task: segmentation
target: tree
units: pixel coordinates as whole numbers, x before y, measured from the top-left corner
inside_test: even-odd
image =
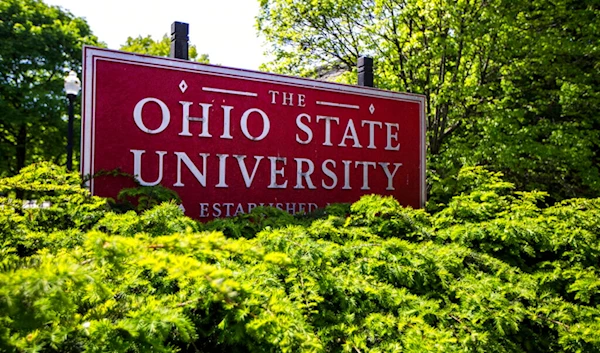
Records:
[[[46,5],[41,0],[5,0],[0,3],[0,91],[0,175],[13,174],[33,161],[46,160],[62,162],[65,151],[66,139],[66,125],[65,118],[67,102],[63,88],[63,80],[68,70],[81,71],[81,50],[83,44],[93,44],[97,42],[85,20],[81,19],[58,7]]]
[[[306,0],[262,0],[257,27],[272,45],[271,52],[276,58],[264,68],[274,71],[313,76],[324,67],[341,67],[353,72],[357,56],[365,54],[374,56],[376,84],[380,88],[424,94],[427,98],[428,166],[433,177],[445,178],[456,174],[462,164],[482,164],[505,173],[510,180],[527,189],[540,188],[548,190],[556,199],[600,193],[600,174],[595,166],[600,152],[597,145],[598,117],[597,111],[600,76],[598,69],[598,10],[593,1],[534,1],[478,0],[458,1],[388,0],[354,0],[314,2]]]
[[[272,51],[275,57],[269,69],[306,75],[314,74],[316,68],[323,66],[339,66],[351,71],[355,70],[357,57],[366,53],[376,58],[375,72],[376,85],[381,88],[425,94],[427,99],[427,120],[429,152],[434,155],[439,154],[444,141],[462,124],[469,124],[469,118],[479,113],[478,105],[487,100],[498,76],[498,67],[496,58],[501,48],[493,30],[502,19],[497,14],[501,2],[481,0],[456,2],[452,1],[429,2],[418,0],[397,1],[385,0],[361,0],[327,1],[316,7],[311,1],[297,0],[261,1],[261,12],[258,19],[259,29],[273,46]]]
[[[597,18],[600,14],[597,2],[564,0],[556,2],[540,0],[517,4],[507,8],[505,15],[513,19],[512,25],[516,30],[515,34],[505,41],[511,60],[502,67],[501,88],[500,94],[487,111],[488,119],[480,120],[475,129],[450,142],[459,145],[466,142],[471,147],[470,162],[488,165],[502,172],[521,189],[537,189],[548,190],[555,199],[578,197],[595,197],[600,191],[600,175],[598,167],[600,156],[600,34]]]
[[[149,35],[144,37],[140,36],[136,38],[128,37],[126,43],[121,46],[120,50],[137,53],[158,56],[168,57],[170,53],[171,39],[165,34],[161,40],[155,40]],[[209,58],[208,54],[203,54],[199,55],[195,45],[189,45],[189,59],[195,61],[202,63],[209,63]]]

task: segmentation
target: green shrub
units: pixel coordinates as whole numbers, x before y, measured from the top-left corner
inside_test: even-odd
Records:
[[[546,208],[543,193],[517,193],[497,175],[477,168],[463,171],[461,191],[435,214],[400,206],[394,198],[369,195],[351,205],[334,205],[309,215],[293,216],[274,208],[257,208],[249,214],[202,224],[185,217],[175,202],[166,202],[138,212],[110,209],[106,200],[90,196],[76,175],[46,163],[24,169],[19,176],[0,180],[0,245],[0,352],[438,352],[600,352],[600,272],[597,267],[600,250],[600,199],[573,199]],[[17,194],[51,202],[50,208],[24,208]]]

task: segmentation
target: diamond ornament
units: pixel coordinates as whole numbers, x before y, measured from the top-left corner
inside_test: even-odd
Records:
[[[187,91],[188,86],[186,82],[184,81],[186,80],[182,80],[179,85],[179,87],[182,93],[185,93],[186,89]]]
[[[375,108],[373,104],[371,104],[369,108],[370,113],[373,114],[375,110]]]

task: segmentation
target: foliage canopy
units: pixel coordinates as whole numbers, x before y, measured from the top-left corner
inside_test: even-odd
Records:
[[[355,74],[340,77],[348,83],[355,83],[356,62],[359,55],[372,55],[375,60],[375,85],[380,88],[425,94],[427,101],[427,121],[430,180],[445,179],[456,174],[462,165],[484,165],[493,170],[503,172],[508,180],[525,190],[545,189],[557,200],[579,196],[594,197],[600,192],[599,150],[600,109],[600,10],[596,0],[470,0],[466,1],[374,0],[319,1],[303,0],[261,0],[258,28],[270,45],[274,60],[263,68],[272,71],[318,77],[329,71],[342,69]]]
[[[84,44],[96,44],[97,40],[85,21],[58,7],[47,5],[40,0],[2,0],[0,4],[0,81],[0,175],[13,175],[26,165],[36,161],[47,160],[59,163],[64,156],[66,141],[66,123],[63,118],[66,114],[67,102],[63,87],[64,78],[70,70],[81,72],[81,49]]]
[[[131,37],[128,37],[125,44],[121,46],[120,50],[148,55],[168,57],[170,54],[171,39],[166,34],[159,40],[154,40],[150,35],[143,37],[142,35],[135,38]],[[190,45],[188,52],[190,61],[191,60],[203,63],[209,63],[209,58],[208,54],[198,54],[197,49],[195,45]]]

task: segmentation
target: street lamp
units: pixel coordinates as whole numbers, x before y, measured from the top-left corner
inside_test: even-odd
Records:
[[[67,159],[66,166],[68,171],[72,170],[73,139],[73,132],[74,110],[74,101],[79,92],[81,87],[81,83],[75,71],[70,71],[68,75],[64,81],[64,87],[67,97],[69,101],[68,114],[68,121],[67,144]]]

